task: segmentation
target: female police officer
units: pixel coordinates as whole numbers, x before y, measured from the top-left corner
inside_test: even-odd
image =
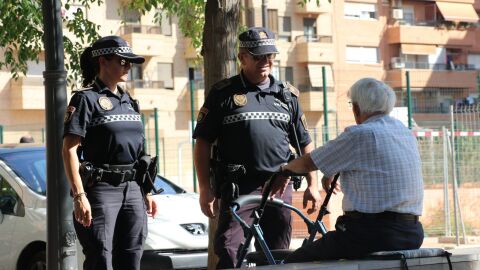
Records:
[[[155,215],[156,206],[150,195],[143,196],[141,187],[136,181],[134,165],[143,152],[144,134],[140,115],[136,103],[117,83],[126,81],[132,63],[143,63],[146,59],[133,53],[127,42],[117,36],[107,36],[96,41],[92,46],[85,49],[81,56],[81,63],[83,86],[88,88],[78,92],[72,97],[65,116],[63,155],[66,174],[69,180],[74,204],[74,226],[85,255],[84,269],[140,269],[140,261],[147,232],[145,209],[148,214]],[[76,154],[80,144],[82,149],[81,154]]]

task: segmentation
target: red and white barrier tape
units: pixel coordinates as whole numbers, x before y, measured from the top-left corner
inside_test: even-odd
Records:
[[[417,137],[436,137],[443,136],[443,132],[439,131],[413,131],[414,136]],[[469,132],[463,131],[456,131],[455,133],[454,131],[454,136],[461,137],[469,137],[480,136],[480,130],[479,132],[475,132],[467,131]],[[449,136],[451,133],[452,132],[448,132]]]

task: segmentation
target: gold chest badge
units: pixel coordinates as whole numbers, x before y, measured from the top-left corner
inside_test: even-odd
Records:
[[[234,102],[236,105],[241,107],[246,105],[247,103],[247,98],[245,94],[235,94],[233,97]]]
[[[100,107],[105,110],[111,110],[113,108],[113,104],[112,103],[108,97],[100,97],[98,100]]]

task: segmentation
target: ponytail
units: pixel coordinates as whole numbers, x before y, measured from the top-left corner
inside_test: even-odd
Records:
[[[83,52],[80,57],[80,66],[82,73],[83,81],[82,85],[83,87],[87,87],[92,84],[99,70],[98,58],[92,58],[92,52],[93,48],[91,47],[87,47]]]

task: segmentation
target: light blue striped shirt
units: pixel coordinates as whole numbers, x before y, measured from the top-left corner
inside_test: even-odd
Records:
[[[411,131],[399,121],[387,115],[377,115],[370,118],[362,124],[348,127],[335,139],[311,152],[311,158],[318,169],[326,176],[332,176],[339,172],[341,173],[341,189],[344,194],[342,206],[344,211],[357,211],[367,213],[374,213],[389,211],[421,215],[423,203],[423,182],[420,157],[416,140]]]

